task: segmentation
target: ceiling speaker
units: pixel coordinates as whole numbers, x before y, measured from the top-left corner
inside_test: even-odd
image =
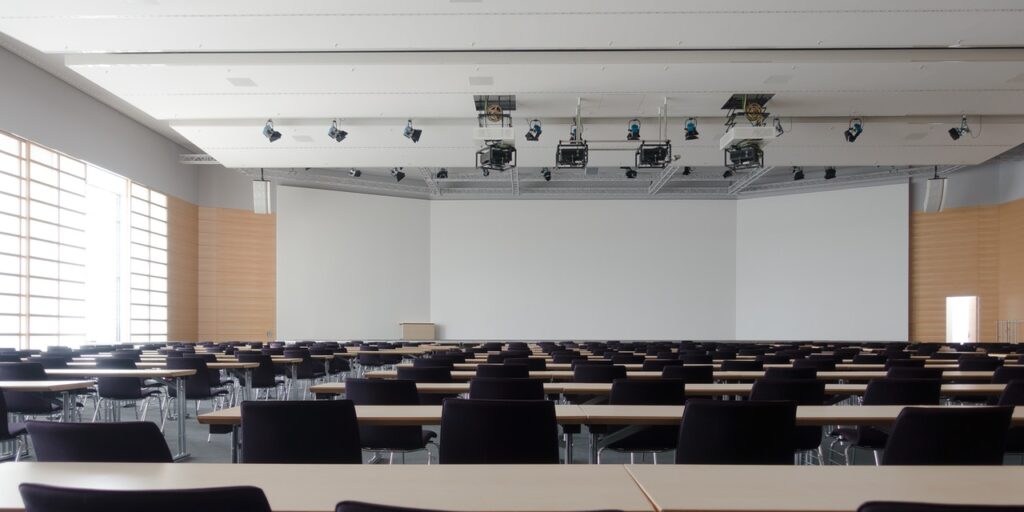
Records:
[[[944,206],[947,184],[947,178],[941,178],[937,177],[926,180],[926,189],[924,203],[924,212],[941,212]]]

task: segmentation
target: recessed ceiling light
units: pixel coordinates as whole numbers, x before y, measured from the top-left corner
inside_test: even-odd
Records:
[[[245,77],[228,77],[227,79],[233,86],[240,87],[256,87],[257,85],[252,79]]]

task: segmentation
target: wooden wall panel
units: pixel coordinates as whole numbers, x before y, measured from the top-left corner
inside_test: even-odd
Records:
[[[979,335],[982,341],[994,341],[996,337],[996,324],[999,314],[999,206],[983,206],[953,209],[938,213],[914,212],[911,217],[910,306],[910,339],[916,341],[945,341],[945,300],[947,296],[970,295],[979,296]]]
[[[198,214],[198,335],[201,341],[264,341],[275,338],[276,330],[276,218],[272,215],[259,215],[243,210],[199,207]]]
[[[168,341],[198,341],[198,206],[174,197],[168,196]]]
[[[999,205],[999,234],[1000,252],[999,275],[1000,284],[999,293],[999,320],[1024,320],[1024,199]]]

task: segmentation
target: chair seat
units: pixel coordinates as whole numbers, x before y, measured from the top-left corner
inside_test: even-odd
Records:
[[[832,431],[830,435],[838,435],[845,442],[860,447],[874,449],[884,449],[888,439],[888,434],[878,429],[871,427],[855,428],[857,427],[841,427]]]
[[[24,423],[17,422],[13,422],[8,424],[9,437],[0,436],[0,440],[8,440],[21,435],[24,435],[27,431]]]

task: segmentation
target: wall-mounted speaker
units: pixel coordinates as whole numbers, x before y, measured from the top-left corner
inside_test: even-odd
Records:
[[[927,180],[926,185],[926,189],[924,203],[924,212],[941,212],[944,207],[947,185],[947,178],[936,177]]]
[[[253,183],[253,198],[254,212],[257,214],[268,214],[272,213],[271,208],[270,181],[260,180],[255,180]]]

